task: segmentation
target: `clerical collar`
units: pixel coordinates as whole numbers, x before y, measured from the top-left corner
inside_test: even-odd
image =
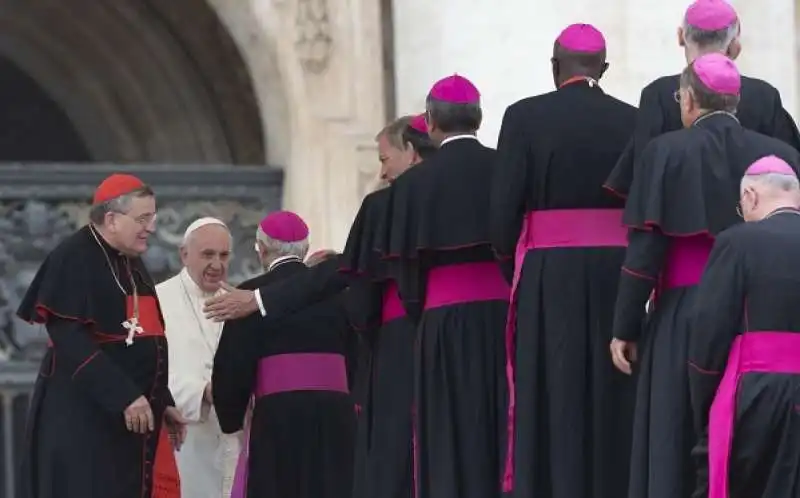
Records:
[[[201,298],[208,298],[215,295],[220,291],[211,292],[207,292],[200,288],[198,284],[192,279],[188,272],[188,270],[185,266],[180,273],[179,277],[183,286],[190,295]]]
[[[702,115],[695,120],[692,124],[693,127],[704,121],[714,116],[725,116],[732,119],[738,123],[740,123],[737,117],[732,113],[725,111],[713,111]]]
[[[450,136],[441,141],[440,147],[445,145],[446,144],[457,140],[464,139],[468,139],[477,140],[476,136],[472,134],[461,134],[459,135]]]
[[[283,256],[279,257],[274,260],[268,265],[267,272],[269,272],[282,265],[286,263],[295,262],[302,263],[301,258],[293,255]]]
[[[789,206],[781,207],[774,210],[765,216],[764,219],[767,219],[777,215],[784,214],[789,214],[800,215],[800,209]]]
[[[90,233],[88,234],[91,236],[98,242],[102,250],[106,252],[110,257],[127,258],[132,258],[129,256],[112,246],[102,235],[99,229],[90,223],[87,226]]]
[[[599,87],[599,84],[597,80],[591,77],[587,76],[574,76],[562,82],[558,87],[559,90],[569,85],[576,83],[586,83],[590,88]]]

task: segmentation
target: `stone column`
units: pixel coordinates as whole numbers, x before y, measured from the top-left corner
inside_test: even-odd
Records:
[[[249,64],[262,105],[262,114],[267,130],[267,148],[277,147],[278,165],[285,167],[284,207],[298,212],[310,224],[312,247],[341,249],[361,200],[364,186],[377,170],[377,153],[372,139],[385,121],[382,67],[381,19],[378,2],[364,0],[212,0],[221,17],[226,20]]]

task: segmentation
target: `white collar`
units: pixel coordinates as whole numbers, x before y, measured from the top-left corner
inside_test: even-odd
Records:
[[[188,294],[195,297],[205,299],[214,296],[220,292],[219,290],[211,293],[203,291],[191,277],[188,272],[188,270],[185,266],[179,274],[179,278],[180,278],[183,286],[186,290]]]
[[[293,261],[298,262],[302,262],[301,258],[293,255],[283,256],[279,257],[274,260],[268,265],[267,272],[269,272],[276,268],[276,267],[288,262]]]
[[[451,136],[446,138],[441,142],[440,147],[450,142],[461,139],[468,139],[477,140],[477,136],[470,134],[460,134],[462,135],[457,135]]]

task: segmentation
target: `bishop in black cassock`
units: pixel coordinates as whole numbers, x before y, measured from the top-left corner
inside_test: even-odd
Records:
[[[633,380],[614,368],[608,357],[613,307],[627,236],[622,224],[622,200],[601,188],[633,130],[635,108],[604,93],[597,83],[607,68],[605,37],[591,25],[577,24],[564,29],[555,44],[552,62],[556,91],[517,102],[506,110],[498,144],[491,214],[494,248],[513,268],[513,290],[506,336],[512,401],[509,416],[509,443],[503,487],[517,498],[572,498],[577,497],[620,498],[627,490],[634,388]]]
[[[797,297],[800,293],[800,197],[800,185],[792,168],[778,157],[768,156],[754,163],[747,171],[741,185],[741,211],[747,223],[726,230],[717,237],[698,290],[691,325],[689,349],[690,384],[696,431],[702,436],[695,452],[699,477],[696,498],[795,498],[800,486],[800,442],[797,437],[800,426],[797,394],[800,390],[800,310]]]
[[[455,75],[436,82],[428,95],[426,116],[430,137],[442,145],[436,154],[399,177],[393,185],[377,247],[387,264],[389,275],[397,284],[400,298],[409,317],[418,324],[417,363],[415,367],[415,476],[419,498],[459,497],[464,498],[487,498],[499,495],[501,459],[505,429],[506,386],[505,371],[504,327],[510,290],[494,257],[489,236],[489,195],[495,151],[480,144],[475,135],[481,121],[480,96],[474,85],[465,78]]]
[[[612,357],[619,369],[630,372],[632,360],[638,356],[638,378],[631,465],[629,498],[684,498],[690,495],[695,484],[690,452],[698,437],[693,429],[689,398],[687,351],[689,336],[689,317],[695,302],[698,283],[716,235],[741,221],[736,212],[739,195],[739,182],[748,166],[758,158],[771,154],[781,157],[795,168],[800,164],[799,152],[782,141],[745,129],[734,115],[741,90],[741,81],[734,62],[717,53],[699,57],[681,75],[680,101],[682,120],[687,129],[668,133],[652,141],[637,162],[634,180],[622,219],[629,230],[629,242],[621,275],[614,317]],[[654,289],[656,298],[650,311],[645,317],[645,305]]]
[[[245,432],[245,443],[234,480],[232,498],[259,498],[267,496],[302,498],[350,498],[352,489],[355,425],[355,413],[348,385],[347,344],[353,331],[349,324],[342,294],[338,295],[282,317],[253,315],[225,323],[216,355],[211,383],[215,407],[222,431],[229,434],[241,431],[252,396],[254,404]],[[302,261],[308,249],[308,227],[295,213],[284,211],[270,214],[260,224],[257,237],[260,257],[267,266],[267,273],[241,284],[245,290],[265,287],[310,271]]]
[[[659,78],[651,83],[642,90],[634,135],[606,182],[605,187],[622,197],[627,197],[633,178],[635,161],[640,157],[650,140],[664,133],[681,129],[680,106],[676,101],[680,84],[678,74]],[[740,51],[740,23],[736,12],[727,0],[696,0],[686,11],[683,25],[679,32],[679,43],[686,51],[687,64],[703,53],[724,53],[735,60]],[[782,140],[800,151],[800,135],[792,118],[783,107],[779,91],[767,82],[755,78],[741,77],[741,100],[737,108],[736,115],[743,127]]]

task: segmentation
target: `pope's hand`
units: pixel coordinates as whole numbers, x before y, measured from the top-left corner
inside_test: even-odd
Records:
[[[223,282],[220,287],[228,292],[221,295],[206,300],[204,308],[205,317],[220,322],[233,319],[242,318],[258,311],[258,305],[256,301],[254,292],[251,290],[244,290],[233,287],[228,284]]]
[[[186,427],[188,422],[181,414],[177,408],[173,406],[170,406],[166,408],[164,415],[164,422],[168,433],[169,439],[175,450],[180,450],[181,447],[185,440],[186,434]]]

